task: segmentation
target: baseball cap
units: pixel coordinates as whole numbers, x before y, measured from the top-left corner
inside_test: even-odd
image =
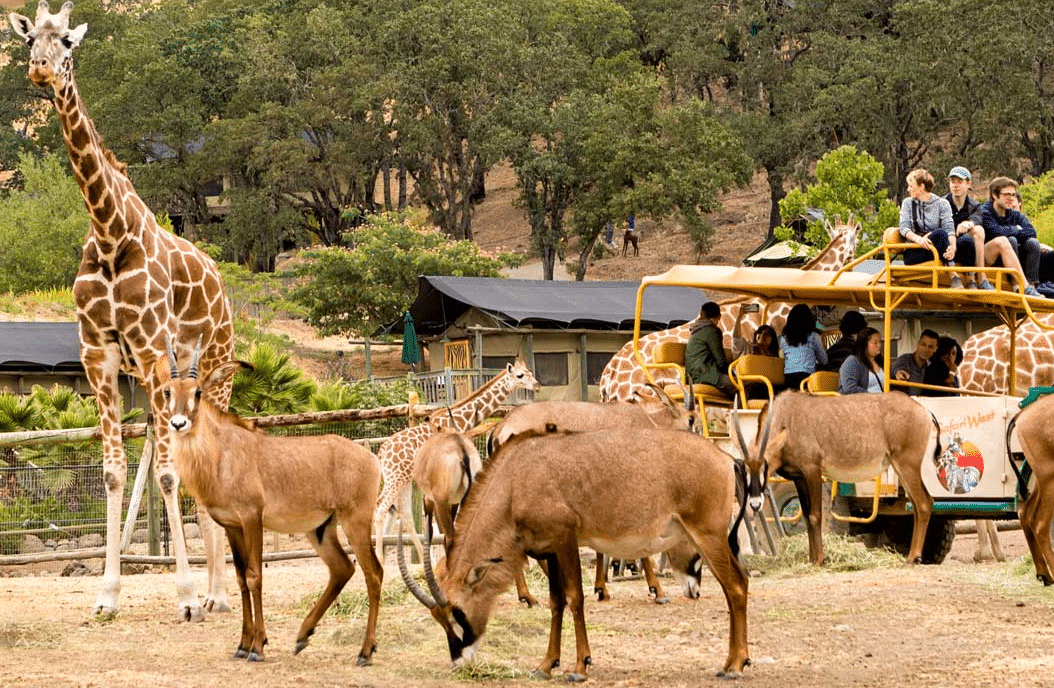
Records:
[[[955,166],[950,171],[948,175],[949,178],[956,177],[968,181],[972,179],[970,171],[966,168],[962,166]]]

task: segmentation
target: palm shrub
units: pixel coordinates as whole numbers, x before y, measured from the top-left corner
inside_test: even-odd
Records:
[[[277,415],[299,413],[311,410],[310,401],[316,390],[316,384],[293,363],[289,353],[281,352],[270,344],[258,342],[252,346],[247,355],[248,362],[253,366],[252,370],[241,370],[235,375],[230,409],[242,416]]]

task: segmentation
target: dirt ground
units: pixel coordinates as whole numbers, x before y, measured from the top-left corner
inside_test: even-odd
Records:
[[[501,595],[473,670],[451,673],[443,634],[424,608],[408,595],[395,566],[387,566],[374,665],[363,668],[354,665],[364,628],[365,608],[361,574],[354,577],[337,610],[329,610],[307,650],[296,656],[291,653],[299,623],[323,585],[325,568],[315,559],[269,564],[264,573],[264,596],[270,643],[263,664],[231,659],[239,634],[240,614],[212,614],[200,625],[176,622],[173,576],[167,573],[124,576],[119,617],[102,623],[89,614],[100,578],[20,577],[0,579],[0,685],[97,687],[188,686],[256,687],[530,685],[530,673],[544,652],[549,622],[546,608],[525,609],[511,594]],[[883,568],[857,572],[813,570],[803,575],[754,576],[750,581],[749,628],[752,661],[738,684],[755,688],[871,686],[967,687],[1048,686],[1054,662],[1054,597],[1035,580],[1020,531],[1001,533],[1009,562],[972,564],[975,536],[960,534],[948,560],[940,566]],[[588,684],[617,687],[722,685],[714,675],[727,651],[727,611],[715,582],[704,578],[703,597],[696,602],[680,597],[677,581],[663,579],[672,603],[662,607],[651,602],[641,579],[612,583],[613,601],[586,600],[586,616],[593,660]],[[569,619],[565,619],[563,646],[565,666],[574,660],[574,643]],[[530,587],[544,598],[541,574],[532,569]],[[199,594],[204,584],[204,570],[195,568]]]

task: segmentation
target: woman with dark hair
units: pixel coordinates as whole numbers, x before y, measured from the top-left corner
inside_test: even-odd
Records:
[[[778,340],[778,336],[774,328],[766,324],[762,324],[755,332],[751,344],[750,353],[757,355],[761,355],[773,357],[778,357],[780,352]]]
[[[827,349],[828,363],[825,369],[835,371],[840,370],[841,364],[855,351],[856,337],[857,333],[867,326],[866,318],[858,311],[849,309],[841,318],[839,328],[841,338]]]
[[[782,334],[779,339],[779,347],[784,359],[784,379],[788,389],[798,389],[804,379],[826,364],[828,359],[820,337],[816,330],[816,319],[810,307],[804,304],[797,304],[790,311]]]
[[[957,341],[953,338],[948,336],[941,336],[938,341],[937,349],[926,368],[923,382],[932,385],[959,388],[958,366],[963,361],[963,352]],[[958,396],[955,392],[924,389],[919,393],[928,396]]]
[[[839,394],[870,393],[882,393],[884,377],[882,368],[877,359],[882,350],[882,337],[876,328],[866,327],[857,334],[855,352],[841,365],[840,372]]]

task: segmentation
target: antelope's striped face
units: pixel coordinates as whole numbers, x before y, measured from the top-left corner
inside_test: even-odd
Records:
[[[202,390],[196,379],[178,379],[167,382],[163,388],[164,403],[163,411],[170,429],[176,433],[186,433],[191,430],[199,407],[202,402]]]

